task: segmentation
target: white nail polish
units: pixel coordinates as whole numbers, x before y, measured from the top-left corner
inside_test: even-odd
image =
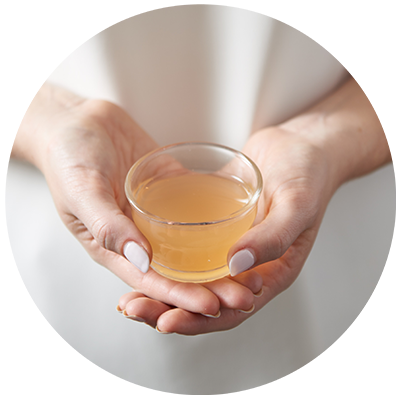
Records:
[[[246,314],[252,313],[255,309],[255,305],[253,304],[251,308],[248,310],[240,310],[238,311]]]
[[[245,249],[236,253],[231,259],[229,263],[229,267],[231,276],[234,276],[249,269],[249,268],[253,266],[255,259],[251,251],[247,249]]]
[[[124,255],[127,259],[129,261],[141,271],[145,273],[149,270],[149,258],[147,252],[140,246],[134,242],[130,241],[125,244],[123,250]]]
[[[219,318],[221,316],[221,312],[220,310],[216,313],[218,314],[213,315],[211,314],[201,314],[201,315],[211,318]]]

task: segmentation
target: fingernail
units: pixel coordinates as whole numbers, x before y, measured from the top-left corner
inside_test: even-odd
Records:
[[[158,332],[162,334],[171,334],[174,332],[171,332],[161,331],[158,327],[157,325],[155,328],[157,332]]]
[[[263,294],[264,292],[262,287],[261,290],[259,292],[255,293],[254,294],[255,297],[261,297]]]
[[[123,312],[123,315],[127,318],[135,321],[144,323],[146,322],[145,319],[142,318],[135,315],[128,315],[125,309]]]
[[[117,305],[116,310],[120,313],[122,313],[123,310],[121,309],[119,305]]]
[[[132,241],[125,243],[123,250],[124,255],[127,259],[129,261],[141,271],[145,273],[149,270],[149,258],[147,252],[140,246],[136,243]]]
[[[219,318],[221,314],[220,309],[217,313],[217,314],[214,315],[210,314],[201,314],[204,316],[212,318]]]
[[[247,249],[244,249],[234,254],[229,263],[229,267],[231,276],[235,276],[242,272],[243,272],[249,269],[254,264],[255,260],[255,259],[251,251]]]
[[[244,313],[248,314],[253,312],[255,308],[255,307],[254,303],[251,308],[248,310],[237,310],[239,311],[243,313]]]

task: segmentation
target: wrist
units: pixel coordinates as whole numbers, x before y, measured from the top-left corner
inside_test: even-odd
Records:
[[[61,116],[65,117],[69,111],[80,105],[84,99],[68,91],[49,84],[45,83],[40,89],[31,103],[22,121],[17,133],[11,153],[11,157],[22,159],[29,162],[42,170],[42,163],[45,152],[50,139],[55,130],[54,127]]]
[[[354,178],[359,177],[373,171],[391,160],[389,148],[380,122],[372,106],[362,90],[353,79],[349,80],[330,96],[302,114],[282,124],[281,128],[289,130],[302,136],[312,144],[318,147],[325,154],[331,173],[333,184],[337,188],[343,183]]]

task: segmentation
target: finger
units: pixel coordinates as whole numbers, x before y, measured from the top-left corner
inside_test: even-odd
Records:
[[[199,314],[191,313],[185,310],[175,308],[164,313],[157,319],[157,330],[162,333],[176,333],[186,335],[195,335],[227,330],[231,329],[239,325],[253,314],[255,310],[250,314],[243,313],[237,310],[225,309],[221,309],[221,316],[215,319],[206,317]]]
[[[137,228],[132,220],[124,214],[116,202],[114,195],[108,190],[107,181],[102,182],[102,178],[96,177],[95,183],[79,193],[75,194],[75,204],[74,211],[76,216],[86,227],[95,240],[88,244],[86,243],[89,252],[95,260],[101,262],[101,260],[96,260],[96,256],[99,252],[97,247],[99,246],[104,249],[114,252],[124,257],[139,270],[144,274],[148,271],[152,255],[151,247],[148,241]]]
[[[233,277],[228,278],[246,287],[251,290],[254,295],[254,296],[258,297],[261,295],[262,291],[263,284],[263,280],[262,276],[256,271],[254,270],[250,270],[242,273],[238,275]]]
[[[211,282],[205,283],[204,282],[203,286],[208,289],[217,296],[222,307],[231,309],[242,310],[246,311],[252,309],[254,302],[254,293],[250,289],[235,281],[227,278],[224,278],[219,280]]]
[[[162,333],[176,333],[186,335],[195,335],[213,331],[213,327],[208,325],[208,321],[216,321],[216,319],[208,318],[199,314],[195,314],[179,308],[175,308],[164,313],[157,319],[157,330]]]
[[[139,292],[133,291],[131,291],[121,296],[118,302],[117,309],[120,313],[121,312],[124,310],[125,310],[126,306],[130,301],[140,297],[145,297],[145,295]]]
[[[207,288],[202,285],[194,283],[177,282],[166,278],[152,270],[143,276],[139,285],[141,291],[149,297],[155,298],[167,304],[176,306],[189,311],[206,315],[218,315],[220,308],[220,302],[217,296]]]
[[[159,301],[142,296],[133,299],[126,304],[126,307],[122,314],[128,318],[139,322],[143,322],[155,328],[157,324],[157,320],[162,314],[171,309],[171,307]]]
[[[276,260],[257,266],[254,270],[258,272],[263,279],[263,292],[262,297],[267,302],[289,287],[296,279],[300,272],[310,252],[317,233],[317,229],[308,229],[300,235],[285,253],[283,256]]]
[[[160,275],[151,268],[146,274],[143,274],[135,268],[129,268],[129,262],[114,253],[107,254],[107,268],[135,290],[143,295],[173,306],[182,308],[192,312],[208,315],[218,315],[220,308],[220,303],[218,297],[208,289],[199,284],[193,283],[178,282],[167,278]],[[126,296],[138,296],[132,294]]]
[[[229,266],[231,275],[235,276],[244,271],[266,262],[277,259],[282,256],[304,230],[310,225],[311,217],[309,212],[294,201],[287,201],[272,208],[266,218],[259,224],[255,226],[242,236],[239,240],[230,250],[228,254]]]

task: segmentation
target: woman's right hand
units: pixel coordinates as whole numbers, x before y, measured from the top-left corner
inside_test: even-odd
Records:
[[[176,282],[163,277],[148,268],[152,255],[151,246],[132,221],[130,206],[125,196],[124,185],[126,174],[134,162],[158,146],[148,134],[121,108],[109,102],[100,100],[86,100],[46,84],[33,101],[22,123],[15,142],[12,155],[29,160],[42,171],[46,179],[61,219],[94,260],[107,268],[135,290],[156,301],[158,312],[174,307],[180,307],[192,312],[217,316],[221,307],[248,310],[254,304],[254,294],[261,290],[262,282],[257,273],[251,271],[243,276],[240,283],[227,278],[216,284],[210,283],[205,285]]]

